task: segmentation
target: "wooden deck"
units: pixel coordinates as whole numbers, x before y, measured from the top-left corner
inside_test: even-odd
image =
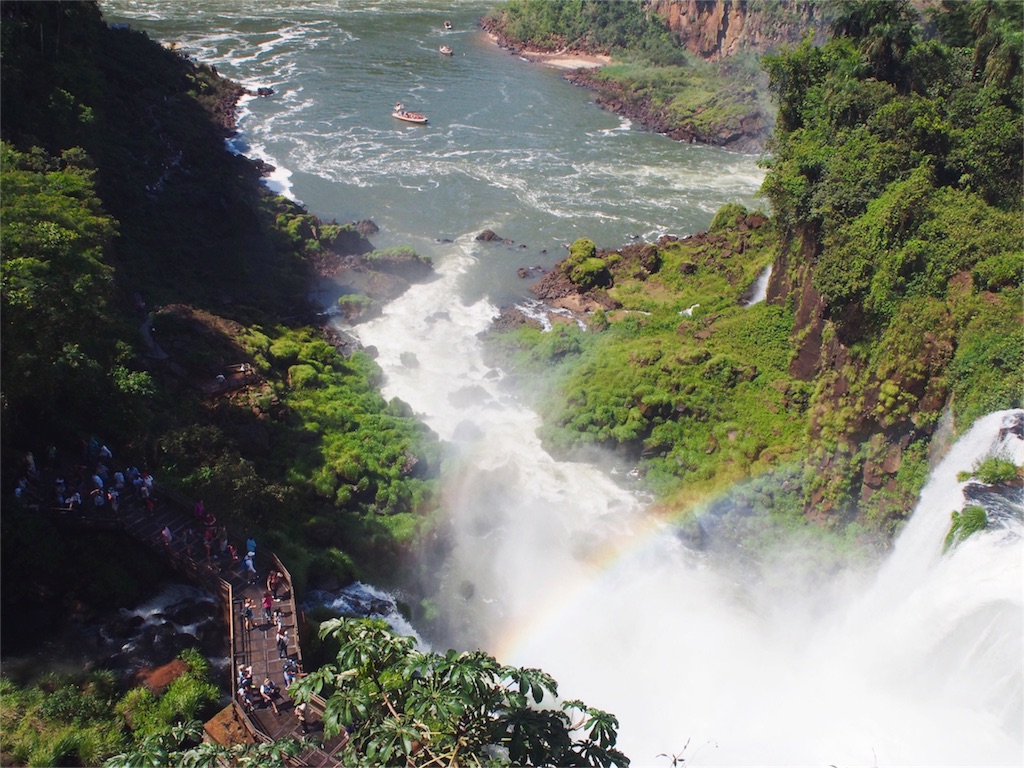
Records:
[[[140,542],[167,559],[177,572],[220,596],[228,629],[231,658],[231,693],[234,716],[254,740],[268,741],[290,736],[302,738],[300,725],[295,715],[293,703],[284,689],[283,660],[278,654],[275,624],[263,622],[262,600],[268,571],[275,568],[285,574],[285,582],[273,607],[281,610],[289,638],[288,655],[302,664],[302,655],[298,640],[300,615],[295,602],[290,574],[275,554],[257,548],[255,562],[259,580],[252,584],[243,572],[241,561],[225,564],[217,559],[206,560],[204,545],[198,537],[187,548],[185,532],[190,526],[197,527],[197,522],[189,503],[158,487],[152,512],[135,499],[124,500],[117,514],[109,511],[97,515],[56,513],[71,523],[93,528],[120,528]],[[309,706],[309,740],[317,745],[302,753],[294,763],[305,766],[335,766],[341,764],[336,755],[349,739],[346,733],[325,742],[321,717],[325,701],[315,697]],[[251,714],[245,712],[235,694],[238,671],[243,664],[253,666],[253,682],[258,687],[267,676],[282,690],[277,715],[270,706],[256,708]],[[247,631],[242,624],[241,607],[245,597],[252,598],[256,606],[254,627]],[[245,555],[245,541],[228,531],[228,537],[241,556]],[[171,532],[170,545],[165,543],[162,532],[166,526]]]

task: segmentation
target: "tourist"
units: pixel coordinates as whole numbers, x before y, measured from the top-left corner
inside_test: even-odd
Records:
[[[254,702],[252,698],[252,690],[250,686],[246,685],[240,685],[237,691],[237,695],[241,706],[246,714],[251,715],[254,713]]]
[[[256,552],[256,542],[253,537],[249,537],[246,542],[247,551],[254,557]]]
[[[164,545],[170,547],[172,540],[172,533],[169,526],[165,526],[162,531],[161,535]]]
[[[284,617],[283,612],[279,609],[275,609],[273,618],[278,632],[282,631],[284,627]]]
[[[243,574],[247,573],[251,573],[251,577],[246,583],[250,585],[256,583],[258,576],[254,563],[255,551],[250,550],[242,561],[243,569]]]
[[[255,603],[251,598],[246,597],[243,603],[242,611],[243,625],[246,631],[251,631],[254,625],[254,617]]]
[[[300,669],[298,662],[294,659],[289,657],[284,660],[283,672],[286,689],[290,687],[298,678],[304,676]]]
[[[276,698],[278,694],[278,689],[268,676],[260,687],[260,695],[263,700],[271,705],[275,714],[279,714]]]
[[[276,637],[276,642],[279,660],[287,657],[289,641],[287,630],[282,628],[278,630]]]
[[[303,734],[308,734],[307,711],[307,702],[303,702],[295,705],[295,713],[300,725],[301,730]]]
[[[265,590],[262,600],[262,605],[264,613],[264,623],[270,625],[272,617],[273,598],[269,590]]]
[[[280,599],[277,593],[283,582],[283,573],[276,570],[271,570],[268,575],[267,580],[267,587],[275,601]]]
[[[251,665],[241,665],[238,674],[239,676],[238,681],[240,687],[251,688],[252,684],[252,673],[253,669]]]

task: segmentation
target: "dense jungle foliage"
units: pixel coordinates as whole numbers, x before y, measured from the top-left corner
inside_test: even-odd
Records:
[[[765,65],[779,108],[779,124],[765,160],[768,171],[762,190],[772,206],[772,221],[746,211],[723,209],[707,235],[657,243],[638,265],[630,248],[596,253],[578,242],[562,267],[580,290],[600,291],[620,308],[592,314],[588,331],[562,325],[546,335],[533,328],[495,338],[493,348],[518,369],[559,373],[538,405],[545,415],[544,437],[553,450],[573,454],[598,445],[638,463],[646,484],[675,509],[690,509],[695,501],[744,477],[774,470],[789,495],[796,491],[806,514],[832,528],[855,523],[888,537],[906,516],[926,476],[929,439],[948,406],[959,430],[991,410],[1020,405],[1024,351],[1020,286],[1024,270],[1021,181],[1022,108],[1020,55],[1024,38],[1018,6],[1000,2],[944,3],[922,21],[907,2],[859,2],[838,6],[829,43],[818,48],[809,41],[767,57]],[[755,276],[774,264],[768,301],[745,307]]]
[[[158,695],[144,687],[127,689],[112,671],[94,671],[60,674],[49,672],[19,685],[6,676],[0,679],[0,753],[5,765],[51,766],[66,765],[96,766],[111,756],[152,740],[172,738],[195,744],[202,738],[201,730],[185,729],[188,724],[211,715],[217,710],[220,694],[213,680],[210,663],[195,650],[185,650],[179,655],[185,670]]]

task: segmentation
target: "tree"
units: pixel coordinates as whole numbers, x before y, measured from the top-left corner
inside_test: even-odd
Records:
[[[111,325],[107,308],[113,284],[113,270],[105,261],[105,250],[117,231],[117,224],[105,211],[94,190],[93,173],[81,150],[69,150],[56,159],[39,150],[25,155],[4,142],[2,149],[4,212],[2,223],[2,310],[4,321],[2,355],[7,410],[25,416],[54,417],[72,407],[82,407],[83,397],[109,391],[108,370],[113,356],[110,343]]]
[[[916,16],[908,0],[847,0],[841,4],[831,27],[833,34],[852,38],[856,41],[874,77],[891,83],[904,90],[906,85],[906,73],[902,63],[916,40]]]
[[[293,684],[288,692],[296,702],[306,702],[323,692],[327,697],[323,718],[325,736],[331,738],[346,728],[352,735],[342,757],[346,765],[406,765],[411,766],[510,763],[514,765],[627,766],[630,760],[616,748],[618,721],[613,715],[588,707],[578,699],[557,704],[557,682],[541,670],[504,666],[482,651],[434,653],[415,650],[413,639],[394,635],[381,620],[334,619],[320,624],[320,638],[332,637],[340,643],[336,663],[329,663]]]

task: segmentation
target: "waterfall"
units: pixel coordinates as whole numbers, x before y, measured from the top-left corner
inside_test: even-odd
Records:
[[[782,547],[769,558],[759,581],[751,581],[722,563],[688,550],[672,530],[648,513],[645,501],[590,465],[557,462],[543,450],[535,433],[540,420],[509,391],[504,373],[483,362],[478,336],[497,312],[487,301],[459,302],[459,277],[473,261],[472,243],[461,237],[443,261],[436,281],[415,287],[385,308],[384,316],[354,329],[364,343],[376,346],[385,375],[384,396],[399,396],[453,448],[446,470],[444,503],[456,536],[448,560],[430,565],[441,577],[435,600],[448,625],[434,647],[482,647],[504,663],[543,668],[558,680],[560,693],[613,713],[620,719],[620,745],[636,766],[666,765],[685,748],[686,765],[1000,765],[1020,760],[1022,740],[1021,599],[1021,522],[975,535],[944,557],[941,549],[953,509],[963,505],[957,476],[988,450],[1006,414],[989,415],[964,436],[936,468],[916,510],[886,561],[867,569],[815,572],[816,553]],[[1015,462],[1024,461],[1019,438],[1008,438]]]
[[[751,289],[749,298],[744,306],[750,306],[766,300],[768,284],[773,270],[773,265],[769,264],[760,272]]]

